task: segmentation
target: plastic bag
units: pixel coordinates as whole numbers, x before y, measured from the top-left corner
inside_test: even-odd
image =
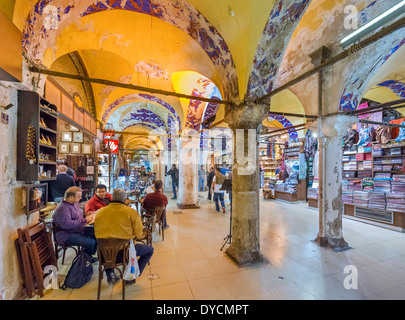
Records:
[[[123,277],[123,279],[128,281],[135,280],[140,274],[135,247],[133,240],[131,238],[130,242],[129,253],[129,259]]]

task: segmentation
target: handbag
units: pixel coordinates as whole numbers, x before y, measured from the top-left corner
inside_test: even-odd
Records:
[[[140,274],[139,266],[138,264],[135,246],[133,241],[132,239],[130,240],[129,255],[128,264],[127,264],[123,277],[123,279],[128,281],[135,280]]]

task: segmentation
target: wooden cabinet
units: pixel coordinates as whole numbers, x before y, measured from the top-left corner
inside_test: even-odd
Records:
[[[47,181],[56,179],[57,140],[57,110],[56,106],[51,104],[44,99],[40,97],[38,93],[31,91],[20,91],[18,93],[18,110],[17,115],[18,119],[17,130],[17,180],[29,182],[40,181]]]

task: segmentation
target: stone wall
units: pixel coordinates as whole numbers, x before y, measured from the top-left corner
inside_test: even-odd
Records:
[[[38,219],[38,212],[26,217],[23,210],[22,197],[23,183],[16,180],[17,117],[18,89],[8,87],[8,83],[0,82],[0,105],[4,106],[10,103],[14,106],[3,112],[9,115],[9,124],[0,123],[0,190],[2,211],[0,209],[0,257],[2,257],[0,264],[0,300],[7,300],[15,299],[22,294],[22,280],[20,275],[18,261],[14,242],[17,237],[17,229],[31,223],[35,223]]]

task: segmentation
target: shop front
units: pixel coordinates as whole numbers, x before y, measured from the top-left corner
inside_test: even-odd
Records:
[[[343,155],[342,160],[343,166],[342,199],[345,217],[403,232],[405,227],[405,119],[400,113],[390,114],[381,111],[370,114],[359,116],[360,122],[352,127],[346,134],[343,141]],[[367,102],[358,108],[368,108]]]

